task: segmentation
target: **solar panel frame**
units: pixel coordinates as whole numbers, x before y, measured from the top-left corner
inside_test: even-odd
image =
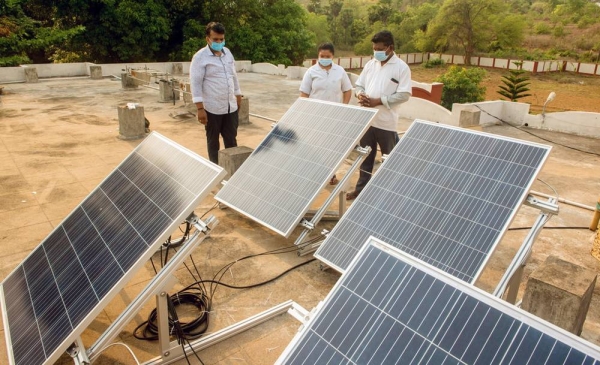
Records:
[[[364,197],[368,195],[370,187],[378,184],[378,177],[388,170],[389,161],[395,158],[394,154],[401,146],[402,140],[408,136],[410,136],[411,130],[418,128],[420,125],[433,126],[437,128],[443,128],[458,131],[467,135],[474,135],[488,137],[498,141],[505,141],[538,148],[545,152],[531,178],[522,190],[516,201],[518,202],[514,207],[504,223],[499,229],[500,232],[493,243],[491,244],[485,257],[470,280],[465,280],[471,283],[475,283],[488,263],[491,256],[504,235],[507,229],[517,213],[520,206],[526,198],[535,179],[543,167],[551,150],[550,146],[503,136],[494,135],[482,132],[440,124],[422,120],[415,120],[409,128],[400,142],[395,147],[381,166],[375,173],[360,195],[348,209],[345,214],[335,226],[315,253],[314,256],[327,265],[342,273],[346,270],[327,255],[331,254],[323,251],[328,250],[334,250],[329,245],[332,240],[336,235],[344,230],[345,219],[353,219],[356,215],[360,215],[364,216],[364,213],[357,213],[360,203]],[[343,242],[344,245],[350,246],[353,244],[358,244],[360,249],[360,243],[356,242]],[[357,250],[357,247],[352,246],[349,250]],[[345,260],[346,263],[351,260]],[[384,237],[377,237],[384,239]]]
[[[53,235],[65,230],[64,225],[70,218],[74,217],[77,211],[97,193],[102,185],[108,181],[134,156],[152,143],[161,143],[180,152],[189,157],[196,163],[205,168],[214,174],[204,176],[205,180],[200,181],[192,180],[181,175],[182,171],[173,170],[165,171],[161,169],[170,167],[167,160],[157,161],[151,162],[168,176],[179,175],[180,180],[172,179],[179,184],[195,184],[201,191],[195,195],[193,199],[186,204],[184,209],[173,217],[172,221],[146,249],[143,254],[130,264],[129,268],[86,315],[65,339],[61,341],[49,355],[45,356],[44,364],[50,364],[54,363],[102,311],[105,307],[134,276],[144,265],[162,244],[193,211],[204,197],[208,195],[209,189],[217,184],[226,174],[225,170],[201,157],[192,151],[180,145],[156,132],[152,132],[91,192],[82,201],[72,212],[65,217],[61,223],[54,228],[50,234],[23,259],[22,263],[13,270],[0,284],[0,303],[5,331],[5,338],[10,365],[16,364],[13,349],[13,338],[9,323],[7,308],[7,301],[11,298],[6,298],[5,285],[10,278],[23,268],[23,264],[35,255],[38,251]],[[50,327],[55,328],[57,323]],[[68,317],[70,312],[65,312]],[[124,233],[120,231],[115,234]],[[56,269],[50,266],[51,270]],[[104,240],[104,236],[99,237]]]
[[[418,291],[427,287],[419,285],[428,278],[429,288],[433,288],[433,284],[442,284],[444,289],[449,288],[467,296],[463,304],[470,298],[511,318],[520,324],[507,346],[503,349],[505,355],[511,353],[512,359],[501,358],[501,364],[523,364],[521,358],[514,359],[517,355],[516,350],[529,350],[529,361],[537,350],[536,347],[523,349],[519,343],[517,349],[513,347],[520,332],[523,324],[541,333],[538,342],[545,336],[552,338],[586,355],[585,360],[580,364],[593,365],[600,365],[600,348],[562,329],[500,299],[441,270],[402,251],[391,245],[371,236],[355,257],[352,262],[325,298],[317,307],[315,312],[306,323],[301,326],[298,332],[277,360],[275,364],[297,364],[290,359],[293,355],[304,355],[303,359],[314,364],[312,357],[308,360],[310,353],[298,353],[302,346],[307,346],[311,332],[326,344],[324,349],[333,349],[334,354],[330,359],[329,363],[344,364],[364,363],[360,361],[352,361],[346,354],[352,356],[356,353],[344,353],[340,347],[334,347],[333,342],[345,343],[348,351],[358,352],[359,348],[357,344],[359,337],[353,336],[354,343],[350,344],[344,342],[346,338],[351,336],[350,331],[344,331],[341,326],[331,322],[322,321],[328,314],[335,315],[340,313],[344,305],[340,306],[336,300],[342,298],[342,291],[350,292],[350,298],[355,297],[382,312],[381,316],[390,316],[391,309],[396,309],[394,305],[390,306],[391,296],[376,299],[383,304],[379,306],[371,302],[375,302],[374,293],[377,289],[362,280],[370,277],[370,282],[377,281],[381,285],[390,284],[388,278],[390,271],[380,270],[383,265],[377,266],[374,260],[369,260],[370,255],[377,254],[386,261],[391,259],[409,266],[408,270],[418,271],[424,274],[416,288],[412,286],[413,282],[399,277],[393,277],[393,287],[399,289],[409,284],[408,292],[417,298],[413,303],[403,302],[404,306],[401,313],[404,318],[410,317],[405,323],[401,320],[392,316],[381,321],[385,321],[390,318],[411,331],[415,331],[413,320],[421,322],[417,329],[424,325],[428,315],[441,315],[439,304],[445,307],[450,303],[454,307],[447,313],[456,316],[448,322],[448,316],[441,324],[437,322],[441,317],[437,317],[435,322],[429,327],[438,331],[431,341],[416,331],[416,336],[433,345],[440,345],[452,324],[460,323],[464,325],[463,329],[471,331],[472,333],[465,335],[462,330],[460,334],[471,341],[479,336],[479,327],[473,332],[473,326],[466,326],[471,318],[461,321],[457,319],[461,312],[461,308],[455,309],[460,298],[451,303],[437,298],[433,305],[429,307],[420,308],[427,295],[419,296]],[[472,364],[476,362],[490,364],[478,357],[473,361],[466,361],[467,354],[471,348],[471,342],[469,342],[462,353],[463,358],[451,363],[462,364]],[[361,312],[359,317],[352,317],[356,324],[363,320],[361,316],[367,312],[367,305],[361,304],[355,304],[351,311]],[[343,342],[340,338],[322,338],[315,328],[321,328],[326,325],[326,332],[331,333],[336,337],[341,333],[345,338]],[[378,267],[377,277],[367,276],[361,269],[361,265]],[[366,332],[371,336],[369,341],[375,340],[374,345],[379,344],[376,351],[385,344],[385,339],[376,338],[372,328]],[[388,337],[393,337],[395,342],[397,338],[400,347],[405,346],[400,336],[391,335],[387,332]],[[437,343],[436,339],[440,335],[439,331],[445,327],[446,331]],[[442,291],[439,285],[431,291],[438,295]],[[415,305],[413,309],[404,314],[404,308]],[[480,354],[488,347],[476,347]],[[361,278],[358,284],[351,282],[355,278]],[[458,337],[451,338],[458,347]],[[528,329],[527,329],[520,339],[525,340]],[[566,356],[565,361],[572,355],[570,349]],[[406,342],[405,350],[407,351],[411,340]],[[481,319],[480,327],[483,327],[485,317]],[[452,356],[453,345],[447,353]],[[368,324],[373,322],[372,317],[367,319]],[[494,326],[490,335],[496,330],[497,322]],[[426,310],[425,316],[417,316]],[[555,347],[547,355],[548,360]],[[437,364],[435,360],[431,363],[431,357],[428,363]],[[386,277],[379,281],[379,275]],[[413,271],[404,276],[414,275]],[[468,357],[473,358],[473,354],[469,353]],[[346,318],[350,318],[350,314],[345,314]],[[490,345],[496,348],[495,343]],[[335,356],[336,361],[331,362]],[[378,327],[375,332],[380,332]],[[366,346],[361,350],[366,351]],[[316,348],[314,342],[312,348]],[[420,347],[416,353],[420,353]],[[500,363],[494,360],[494,364]],[[516,352],[510,353],[511,349]],[[430,352],[426,352],[423,357]]]
[[[306,98],[298,98],[269,133],[237,171],[226,183],[216,196],[216,200],[230,207],[239,213],[257,222],[287,238],[305,215],[318,195],[325,187],[329,179],[339,168],[345,159],[353,150],[369,127],[372,120],[377,113],[376,109],[366,108]],[[257,155],[263,150],[270,149],[274,144],[284,140],[310,145],[312,141],[307,142],[294,139],[303,129],[307,130],[309,127],[296,125],[301,120],[294,114],[310,112],[315,113],[308,115],[310,122],[314,122],[316,117],[326,117],[316,114],[324,108],[339,108],[340,113],[361,113],[364,117],[363,125],[353,136],[342,136],[337,130],[323,130],[319,138],[336,137],[348,139],[339,150],[334,151],[341,156],[329,164],[325,173],[319,170],[318,174],[323,176],[317,184],[314,180],[306,179],[317,186],[304,196],[297,193],[301,189],[276,190],[279,186],[269,181],[269,172],[274,172],[286,171],[282,168],[270,166],[274,169],[264,173],[263,187],[251,190],[239,187],[251,180],[258,180],[257,175],[253,170],[265,165]],[[276,210],[294,194],[298,201],[304,201],[300,208],[293,212],[281,212],[294,217],[287,220],[287,224],[274,223],[275,218],[263,218],[257,217],[266,206]],[[250,204],[240,199],[233,201],[224,195],[233,194],[232,189],[236,189],[238,194],[270,193],[267,198],[271,201],[264,200],[258,195],[254,195],[256,202],[252,207],[242,208],[236,205],[243,204]],[[301,166],[297,165],[285,166],[289,175],[295,174],[298,178],[303,176]],[[289,151],[276,151],[277,153],[286,154],[291,158],[300,158],[297,153],[311,151],[307,149],[299,151],[290,146]],[[265,192],[264,187],[269,184],[274,186],[271,190]],[[317,153],[315,158],[321,158],[326,155],[322,153]],[[307,158],[301,159],[315,165],[313,161]],[[311,169],[310,173],[317,173],[318,165],[316,169]],[[331,139],[327,142],[333,143]]]

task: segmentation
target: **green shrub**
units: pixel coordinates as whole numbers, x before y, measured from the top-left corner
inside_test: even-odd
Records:
[[[507,98],[511,101],[517,101],[518,99],[526,97],[532,95],[526,93],[530,90],[528,87],[529,83],[529,77],[526,73],[526,71],[522,70],[522,62],[512,62],[519,68],[509,70],[509,74],[502,76],[502,80],[501,80],[504,85],[500,85],[497,93]]]
[[[445,61],[441,58],[436,58],[428,60],[424,64],[423,62],[423,67],[427,68],[431,68],[443,66],[445,63]]]
[[[486,88],[480,85],[486,74],[485,70],[481,68],[468,68],[455,66],[451,66],[446,73],[437,78],[436,81],[444,83],[442,94],[442,105],[451,111],[453,103],[468,103],[482,101],[485,99],[485,94]]]
[[[536,24],[535,23],[534,30],[535,34],[551,34],[551,26],[546,23],[541,22]]]

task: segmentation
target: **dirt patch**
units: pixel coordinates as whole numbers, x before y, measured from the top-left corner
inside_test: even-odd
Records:
[[[580,75],[568,72],[557,72],[548,74],[530,75],[530,96],[519,100],[522,102],[531,104],[531,113],[540,113],[548,95],[553,91],[557,94],[555,100],[548,104],[546,110],[550,112],[567,111],[575,111],[600,112],[600,77]],[[485,68],[487,74],[483,82],[486,89],[486,101],[503,99],[497,92],[502,82],[502,76],[507,75],[508,71]],[[413,81],[432,83],[438,77],[447,71],[449,66],[445,66],[427,69],[419,65],[413,65],[411,69]]]
[[[57,121],[70,123],[75,124],[85,124],[101,126],[112,125],[111,121],[104,120],[99,117],[95,115],[83,114],[79,114],[75,113],[70,115],[59,118]]]
[[[24,114],[20,114],[19,111],[18,111],[14,109],[0,109],[0,117],[11,118],[19,117],[23,115]]]

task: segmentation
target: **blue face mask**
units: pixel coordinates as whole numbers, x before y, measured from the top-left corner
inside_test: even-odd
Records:
[[[225,45],[225,41],[222,42],[213,42],[210,44],[210,48],[215,51],[220,53]]]
[[[385,61],[388,57],[386,54],[386,51],[374,51],[374,58],[379,61],[381,62]]]
[[[319,58],[318,61],[321,66],[326,67],[331,65],[332,63],[332,59],[328,58]]]

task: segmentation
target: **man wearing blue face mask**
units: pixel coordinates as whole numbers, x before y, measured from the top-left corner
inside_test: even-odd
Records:
[[[360,166],[360,175],[354,191],[347,193],[346,199],[351,200],[356,198],[371,178],[378,146],[383,154],[389,154],[398,140],[397,130],[398,110],[400,104],[409,100],[412,91],[411,82],[411,73],[407,64],[394,54],[394,41],[392,33],[388,31],[382,31],[375,34],[372,39],[374,58],[365,65],[356,83],[356,95],[360,106],[379,109],[370,127],[360,141],[362,147],[371,146],[371,151]]]
[[[238,111],[242,96],[235,68],[234,59],[229,50],[225,47],[225,28],[221,23],[211,22],[206,27],[206,38],[207,46],[199,50],[193,57],[190,67],[190,81],[193,100],[197,107],[197,117],[199,122],[205,126],[209,159],[218,165],[218,152],[220,148],[219,139],[221,135],[226,149],[237,146]]]
[[[334,102],[348,104],[351,98],[352,90],[352,85],[348,76],[343,67],[333,63],[334,51],[334,46],[330,43],[323,43],[318,48],[318,62],[307,70],[303,78],[300,88],[300,97],[305,97]],[[330,185],[335,185],[339,182],[335,174],[330,180]]]

